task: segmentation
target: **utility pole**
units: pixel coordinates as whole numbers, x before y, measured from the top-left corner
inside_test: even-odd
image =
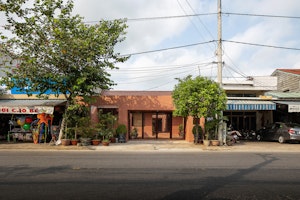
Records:
[[[221,88],[222,86],[222,68],[223,66],[222,55],[222,15],[221,0],[218,0],[218,47],[217,51],[218,61],[218,70],[217,79],[220,86]],[[218,139],[220,143],[220,145],[226,144],[226,126],[224,131],[223,114],[223,112],[221,112],[220,116],[218,116],[220,120],[219,122],[218,133]]]
[[[218,72],[217,76],[218,82],[219,83],[221,87],[222,85],[222,69],[223,65],[222,58],[222,27],[221,4],[221,0],[218,0],[218,47],[217,51],[218,61]]]

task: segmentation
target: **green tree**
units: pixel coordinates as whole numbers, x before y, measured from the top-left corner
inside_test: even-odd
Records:
[[[219,84],[207,78],[199,76],[193,79],[192,76],[188,76],[183,79],[178,79],[179,83],[175,87],[172,93],[173,102],[176,108],[174,112],[174,116],[182,116],[184,117],[191,116],[197,119],[211,117],[220,116],[221,112],[226,109],[226,95],[224,91]],[[199,132],[197,127],[196,130],[196,138],[200,137],[199,136]],[[196,120],[196,127],[200,126],[199,125],[199,120]]]
[[[123,41],[125,38],[126,21],[119,19],[111,21],[104,21],[91,25],[84,23],[83,18],[78,15],[72,15],[72,10],[74,5],[72,0],[34,0],[34,2],[27,0],[0,1],[0,12],[4,12],[7,20],[6,30],[11,32],[11,37],[5,37],[1,34],[0,50],[1,54],[13,61],[18,60],[18,67],[7,66],[5,71],[6,75],[2,80],[2,84],[5,84],[9,89],[15,87],[19,88],[30,96],[37,91],[40,98],[48,98],[47,92],[50,91],[56,95],[63,94],[67,101],[67,108],[73,104],[76,96],[83,96],[85,103],[97,91],[110,88],[114,85],[107,70],[110,69],[117,69],[115,63],[124,62],[129,58],[121,55],[115,51],[115,45]]]

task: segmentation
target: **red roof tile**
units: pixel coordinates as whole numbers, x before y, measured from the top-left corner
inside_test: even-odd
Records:
[[[300,69],[277,69],[277,70],[289,73],[300,75]]]

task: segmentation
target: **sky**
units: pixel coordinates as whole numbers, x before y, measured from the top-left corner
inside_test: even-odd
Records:
[[[172,90],[178,82],[177,78],[183,78],[189,75],[198,76],[206,76],[217,81],[217,63],[218,59],[216,54],[218,34],[217,7],[217,0],[99,0],[74,0],[75,6],[73,12],[83,17],[85,22],[92,24],[102,19],[107,20],[126,18],[128,27],[125,41],[116,46],[116,51],[123,55],[131,54],[131,58],[124,63],[117,64],[118,70],[110,71],[112,79],[117,85],[112,88],[116,90],[128,90],[161,91]],[[251,76],[270,76],[277,68],[300,68],[300,42],[299,38],[300,26],[300,0],[253,0],[249,1],[233,0],[222,0],[222,53],[222,59],[224,63],[222,80],[229,78],[238,80]],[[237,15],[228,13],[251,14],[253,15]],[[257,16],[259,15],[270,15],[275,17]]]

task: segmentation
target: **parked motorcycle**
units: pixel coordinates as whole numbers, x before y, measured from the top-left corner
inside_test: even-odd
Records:
[[[242,138],[245,140],[256,140],[256,135],[257,135],[255,131],[251,130],[244,130],[246,131],[242,131]]]
[[[236,130],[231,130],[233,131],[228,131],[227,135],[231,137],[232,137],[233,142],[236,143],[242,135],[241,134],[240,132]]]

